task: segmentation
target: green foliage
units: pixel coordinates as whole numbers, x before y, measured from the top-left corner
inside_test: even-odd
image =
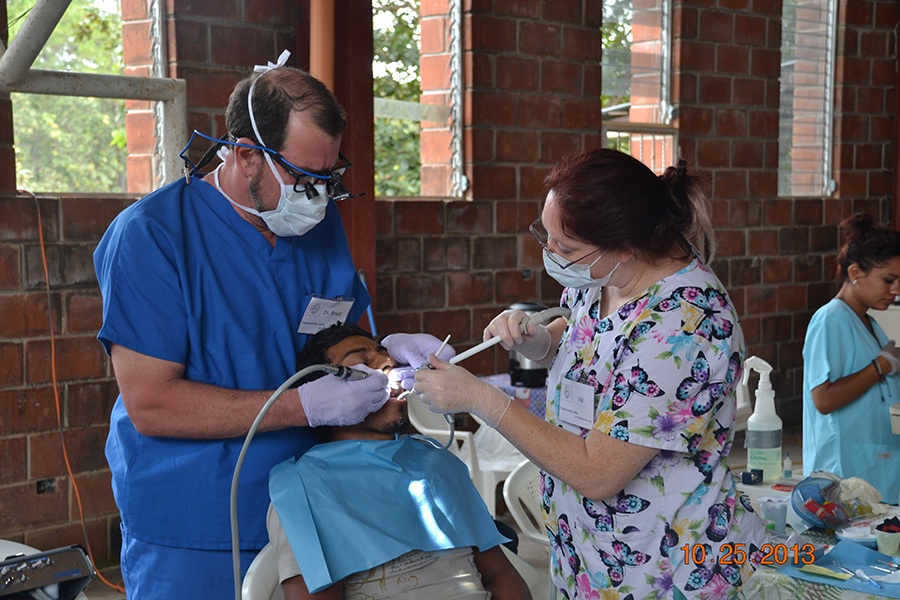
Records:
[[[625,103],[630,100],[631,58],[633,7],[632,0],[603,0],[603,22],[601,26],[601,36],[603,53],[602,66],[602,82],[601,107],[607,107]]]
[[[374,46],[373,75],[374,97],[417,102],[420,98],[418,0],[373,0]],[[397,119],[375,118],[375,196],[415,196],[420,194],[420,155],[419,144],[420,130],[418,122],[405,121]]]
[[[126,186],[125,103],[121,100],[12,93],[17,179],[18,187],[43,192],[125,192]],[[104,0],[73,0],[34,64],[34,69],[121,75],[123,67],[120,14],[117,4]],[[26,20],[19,17],[27,13],[34,4],[34,0],[7,0],[11,41]]]

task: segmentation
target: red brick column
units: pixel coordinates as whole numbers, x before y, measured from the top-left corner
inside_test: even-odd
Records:
[[[274,0],[255,0],[251,2],[205,0],[189,1],[177,0],[163,4],[169,12],[164,19],[167,76],[187,80],[188,132],[195,130],[218,137],[224,134],[224,109],[232,89],[239,80],[251,73],[254,65],[276,60],[284,48],[294,52],[288,64],[307,68],[297,62],[295,29],[299,19],[296,4]],[[152,189],[154,179],[155,119],[151,102],[129,101],[126,105],[126,129],[128,145],[128,192],[145,193]],[[145,0],[122,0],[125,75],[147,75],[152,71],[151,41],[152,25]],[[197,160],[209,145],[204,141],[195,142],[190,155]]]
[[[793,262],[779,246],[779,226],[791,224],[777,195],[777,150],[779,111],[780,8],[775,2],[765,10],[743,11],[682,6],[675,10],[674,38],[677,50],[674,59],[674,101],[680,113],[676,121],[682,153],[690,168],[701,175],[713,203],[718,246],[716,268],[742,315],[742,326],[751,352],[777,365],[777,339],[790,340],[793,333],[784,331],[776,338],[773,330],[787,326],[771,313],[777,310],[780,286],[790,284]]]

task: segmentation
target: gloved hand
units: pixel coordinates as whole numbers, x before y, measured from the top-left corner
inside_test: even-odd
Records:
[[[345,380],[330,374],[300,386],[298,390],[302,407],[310,427],[326,425],[344,426],[357,424],[363,421],[367,415],[381,408],[389,399],[388,377],[382,372],[360,364],[351,368],[369,373],[369,377],[358,380]]]
[[[394,369],[391,376],[392,380],[399,381],[403,389],[410,390],[414,383],[415,369],[428,364],[427,356],[436,352],[441,346],[443,342],[432,335],[422,333],[414,334],[397,333],[386,336],[381,343],[388,351],[389,355],[395,359],[400,366]],[[446,361],[456,355],[455,349],[446,344],[441,351],[439,358]],[[407,365],[412,368],[405,368],[401,365]]]
[[[900,350],[895,346],[895,342],[892,340],[883,347],[879,353],[879,356],[886,358],[891,366],[890,371],[885,375],[897,373],[900,369]]]
[[[546,326],[530,322],[530,316],[520,309],[511,309],[502,312],[494,318],[484,330],[483,339],[486,341],[496,336],[501,336],[501,346],[507,350],[514,350],[530,360],[539,361],[545,358],[549,352],[552,340],[551,335]],[[521,330],[524,322],[526,326],[526,331]]]
[[[429,362],[436,369],[421,369],[416,371],[414,392],[426,403],[433,412],[446,414],[462,412],[466,412],[476,415],[491,427],[496,428],[508,409],[512,401],[511,397],[495,387],[480,380],[462,367],[432,357]]]

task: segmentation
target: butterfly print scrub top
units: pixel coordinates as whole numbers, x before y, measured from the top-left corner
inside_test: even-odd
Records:
[[[672,598],[676,585],[687,597],[731,598],[759,563],[759,548],[769,540],[763,524],[745,496],[738,493],[726,459],[732,443],[736,408],[735,393],[745,352],[743,337],[734,307],[717,277],[696,258],[685,268],[651,286],[645,294],[601,319],[599,313],[601,289],[565,289],[561,304],[572,311],[548,378],[546,420],[586,438],[590,430],[572,422],[560,408],[564,378],[589,385],[594,389],[593,429],[627,442],[660,450],[635,479],[616,495],[602,500],[585,498],[557,478],[543,473],[541,482],[544,517],[551,543],[553,581],[570,598]],[[718,561],[729,543],[742,545],[744,559]]]

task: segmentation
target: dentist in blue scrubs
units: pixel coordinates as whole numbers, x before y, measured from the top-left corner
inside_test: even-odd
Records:
[[[356,323],[366,311],[371,299],[357,276],[335,200],[350,197],[340,178],[349,166],[339,150],[346,122],[344,111],[327,88],[308,73],[285,65],[289,52],[237,84],[226,109],[226,136],[211,147],[224,160],[212,174],[175,181],[126,208],[111,224],[93,255],[103,300],[103,323],[98,336],[111,358],[120,392],[112,412],[106,450],[115,498],[122,516],[121,570],[129,600],[233,597],[229,511],[230,481],[245,436],[267,398],[296,370],[295,358],[313,333],[336,322]],[[372,370],[369,378],[345,382],[330,375],[287,392],[269,411],[244,461],[238,499],[243,571],[266,541],[267,478],[271,467],[310,448],[315,440],[309,427],[358,423],[389,400],[388,381],[382,373]],[[441,342],[425,334],[397,334],[382,341],[392,355],[417,367]]]

